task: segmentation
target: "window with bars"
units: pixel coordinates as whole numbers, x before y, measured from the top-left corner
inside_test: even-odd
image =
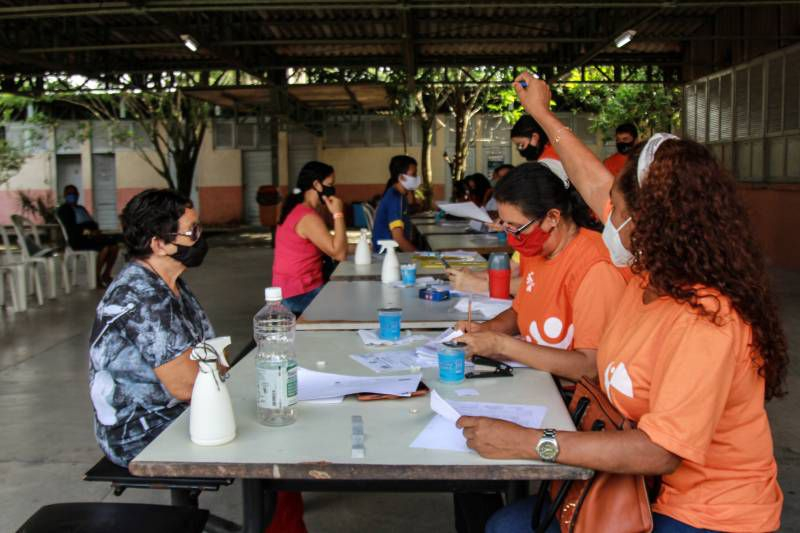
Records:
[[[729,69],[694,81],[684,86],[683,111],[684,136],[707,144],[725,165],[734,170],[738,178],[747,181],[800,181],[800,65],[800,45],[796,45]]]

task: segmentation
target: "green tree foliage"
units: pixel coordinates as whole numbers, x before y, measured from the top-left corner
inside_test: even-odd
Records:
[[[633,69],[626,73],[625,80],[629,82],[615,83],[608,81],[613,72],[609,68],[596,68],[586,72],[585,79],[591,83],[577,83],[580,79],[580,72],[574,71],[566,83],[555,86],[554,98],[561,110],[586,111],[593,113],[592,130],[602,132],[607,139],[613,137],[614,130],[620,124],[628,122],[634,123],[643,134],[648,135],[658,131],[673,131],[680,127],[681,88],[657,83],[640,83],[647,79],[645,68]]]

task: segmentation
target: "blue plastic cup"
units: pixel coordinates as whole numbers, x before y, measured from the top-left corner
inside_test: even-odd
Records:
[[[466,344],[459,342],[451,342],[440,345],[437,352],[439,368],[439,378],[442,383],[458,383],[464,381],[465,355],[465,350]]]
[[[499,243],[506,243],[507,241],[507,236],[505,231],[500,231],[496,233],[498,240]]]
[[[402,283],[407,286],[411,286],[415,285],[416,279],[416,273],[417,267],[416,263],[402,264],[400,268],[401,273]]]
[[[398,308],[383,308],[378,310],[379,326],[379,337],[383,340],[395,341],[400,339],[401,333],[401,324],[402,310]]]

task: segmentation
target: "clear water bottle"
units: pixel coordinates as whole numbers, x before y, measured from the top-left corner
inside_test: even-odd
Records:
[[[257,380],[257,404],[258,418],[261,424],[271,426],[284,426],[293,423],[296,418],[295,408],[297,400],[297,364],[294,350],[295,328],[295,315],[281,304],[282,296],[281,288],[276,287],[265,288],[266,305],[253,318],[254,338],[257,344],[256,368]]]

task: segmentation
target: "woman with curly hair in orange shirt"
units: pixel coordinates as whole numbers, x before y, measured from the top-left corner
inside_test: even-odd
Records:
[[[634,152],[620,176],[615,179],[585,145],[549,111],[550,90],[545,83],[525,73],[514,84],[523,106],[545,129],[578,191],[605,223],[604,238],[614,264],[631,268],[633,275],[597,351],[597,375],[602,390],[621,413],[638,424],[636,430],[611,432],[561,432],[555,435],[488,418],[462,417],[459,421],[469,446],[485,457],[544,459],[606,472],[662,476],[662,487],[653,507],[655,532],[700,531],[761,532],[779,529],[783,495],[777,481],[777,470],[765,401],[783,395],[788,359],[786,342],[772,298],[762,256],[732,180],[703,145],[659,133]],[[532,503],[525,502],[504,508],[491,519],[486,531],[530,531]],[[538,446],[548,437],[548,447]]]

